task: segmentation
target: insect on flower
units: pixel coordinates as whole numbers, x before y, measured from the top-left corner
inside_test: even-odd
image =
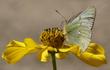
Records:
[[[38,51],[36,50],[40,50],[38,57],[42,62],[47,62],[49,57],[51,53],[54,53],[55,57],[55,58],[62,59],[66,57],[69,53],[73,54],[79,58],[81,60],[90,65],[95,66],[99,66],[106,63],[105,51],[101,45],[95,43],[91,43],[91,33],[95,18],[96,12],[95,8],[93,7],[89,7],[91,8],[88,8],[79,14],[75,18],[71,17],[67,22],[67,19],[62,29],[57,27],[45,29],[44,30],[41,34],[40,36],[41,42],[41,44],[37,44],[33,39],[29,38],[24,39],[24,42],[14,41],[16,40],[11,41],[7,46],[5,51],[3,52],[2,57],[5,60],[9,63],[15,63],[19,61],[22,57],[30,53],[34,53]]]

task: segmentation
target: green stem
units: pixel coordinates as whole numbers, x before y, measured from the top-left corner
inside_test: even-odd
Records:
[[[53,70],[57,70],[56,62],[55,53],[56,52],[51,52],[52,62],[53,66]]]

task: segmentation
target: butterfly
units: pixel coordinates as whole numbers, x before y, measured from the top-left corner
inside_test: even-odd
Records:
[[[94,7],[90,7],[86,9],[83,11],[79,13],[81,14],[79,14],[75,17],[71,17],[64,25],[63,30],[65,37],[65,42],[63,43],[68,44],[75,44],[79,45],[82,51],[85,51],[87,48],[91,40],[91,36],[92,30],[94,24],[96,13],[96,9]]]

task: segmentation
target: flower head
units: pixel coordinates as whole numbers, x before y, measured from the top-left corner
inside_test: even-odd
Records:
[[[40,37],[41,41],[43,44],[43,45],[50,46],[54,48],[61,48],[63,44],[64,40],[64,35],[62,30],[58,28],[49,28],[47,29],[46,29],[42,32]]]

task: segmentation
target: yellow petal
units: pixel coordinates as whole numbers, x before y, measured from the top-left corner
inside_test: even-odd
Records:
[[[38,57],[39,58],[41,62],[47,62],[49,57],[48,49],[46,48],[44,49],[42,49],[39,54]]]
[[[96,54],[105,54],[105,52],[102,46],[98,44],[94,43],[90,43],[88,49],[85,51],[90,52]]]
[[[61,52],[65,52],[63,53],[68,52],[69,52],[73,49],[75,49],[73,48],[77,46],[78,45],[73,45],[69,46],[65,45],[63,46],[61,47],[63,48],[59,48],[60,53]]]
[[[97,66],[96,67],[106,63],[106,59],[104,51],[104,49],[102,48],[103,47],[99,45],[94,43],[90,43],[89,46],[86,51],[82,53],[78,52],[79,55],[76,54],[76,56],[86,63],[93,66]]]
[[[48,49],[47,47],[48,51],[52,52],[51,51],[57,52],[57,49],[49,46],[48,45]]]
[[[33,39],[29,38],[25,38],[24,41],[24,42],[26,45],[26,47],[28,47],[32,46],[37,47],[37,45],[35,41]]]
[[[70,52],[79,57],[81,55],[81,51],[80,47],[76,45],[77,46],[72,46],[70,50]]]
[[[59,52],[61,53],[56,53],[55,55],[57,59],[64,59],[68,53],[63,53]]]
[[[41,48],[40,45],[37,44],[33,39],[29,38],[25,38],[24,41],[24,42],[26,46],[26,48],[30,50],[29,53],[30,53],[33,52],[31,53],[36,52],[36,49],[40,49]]]
[[[68,52],[72,49],[70,48],[60,48],[59,51],[62,52]]]
[[[25,47],[25,44],[22,42],[16,41],[14,40],[10,42],[9,43],[7,46],[8,47],[16,47],[14,46],[22,47],[20,46],[24,47]],[[19,45],[19,46],[18,46],[18,45]]]
[[[20,47],[9,47],[9,49],[8,47],[2,55],[2,58],[8,62],[9,63],[13,64],[19,61],[22,57],[28,53],[28,50],[26,48]]]
[[[42,49],[38,55],[38,60],[39,58],[41,62],[47,62],[49,58],[50,55],[49,52],[53,51],[57,52],[57,49],[49,46],[46,46],[46,47]],[[43,46],[43,45],[42,44],[42,46]]]
[[[98,55],[92,54],[94,53],[84,52],[79,58],[85,62],[86,63],[93,66],[97,66],[96,67],[106,63],[106,60],[104,55],[96,54]]]
[[[45,49],[48,46],[45,46],[41,44],[41,45],[36,43],[37,43],[32,39],[31,38],[26,38],[24,39],[24,42],[26,44],[26,47],[31,48],[33,47],[33,50],[32,51],[29,51],[33,53],[33,52],[36,52],[36,49]],[[35,48],[37,48],[35,49]],[[35,50],[34,49],[35,49]]]
[[[13,64],[17,62],[24,56],[27,54],[34,52],[32,51],[35,50],[33,51],[37,50],[36,46],[33,45],[31,46],[32,45],[28,46],[27,45],[32,43],[30,42],[31,43],[26,43],[25,45],[25,43],[13,40],[12,42],[8,42],[10,43],[8,44],[6,49],[2,55],[2,58],[8,62],[8,63],[12,63]]]
[[[80,53],[79,47],[76,45],[70,45],[66,46],[68,45],[63,45],[62,48],[57,49],[59,50],[59,53],[56,53],[56,58],[61,59],[65,58],[67,54],[69,54],[71,52],[75,54],[77,54],[78,53],[79,55],[78,51],[78,49]]]

